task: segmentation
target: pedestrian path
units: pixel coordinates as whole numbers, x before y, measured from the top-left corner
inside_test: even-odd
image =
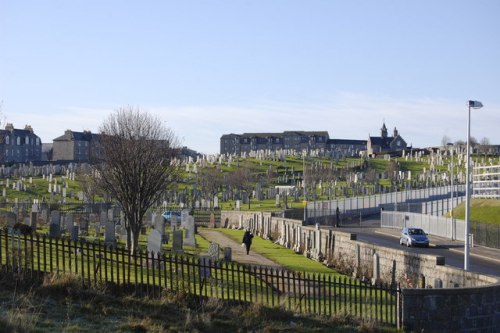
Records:
[[[230,247],[232,250],[232,260],[239,263],[255,265],[267,266],[279,268],[281,266],[273,261],[259,254],[254,251],[253,244],[248,255],[246,253],[246,249],[241,246],[241,242],[237,242],[232,239],[216,229],[206,229],[198,228],[198,234],[208,241],[213,242],[219,244],[222,248],[226,247]]]

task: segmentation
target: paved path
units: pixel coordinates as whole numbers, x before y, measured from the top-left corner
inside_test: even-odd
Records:
[[[221,232],[214,229],[202,229],[198,229],[198,234],[210,242],[218,243],[221,248],[228,247],[232,247],[232,257],[233,261],[245,264],[259,265],[263,266],[282,267],[276,263],[257,253],[251,248],[248,256],[246,253],[246,248],[241,246],[241,242],[237,242],[227,236]]]

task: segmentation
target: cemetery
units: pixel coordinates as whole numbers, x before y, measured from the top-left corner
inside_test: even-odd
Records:
[[[235,156],[204,156],[198,160],[191,158],[176,162],[183,171],[183,180],[167,192],[162,201],[148,211],[142,221],[139,252],[130,253],[126,247],[128,234],[121,209],[115,204],[102,201],[98,194],[85,191],[78,180],[89,170],[85,165],[38,166],[22,165],[0,168],[2,195],[0,203],[0,260],[7,271],[25,274],[36,280],[51,272],[68,272],[81,275],[85,287],[105,283],[133,291],[136,295],[158,297],[164,289],[185,290],[194,295],[247,302],[258,302],[270,306],[286,303],[287,308],[306,313],[331,314],[354,309],[357,316],[368,316],[379,322],[394,325],[397,321],[398,280],[369,282],[359,277],[341,277],[334,271],[319,275],[242,265],[232,261],[231,248],[222,248],[217,244],[208,242],[197,234],[197,228],[232,227],[236,229],[251,227],[263,238],[279,239],[280,244],[319,261],[328,249],[318,248],[313,244],[330,245],[331,239],[313,230],[323,225],[332,225],[338,206],[344,220],[351,212],[371,214],[380,208],[380,199],[370,200],[371,196],[388,197],[386,210],[402,210],[394,205],[394,197],[412,191],[421,191],[435,195],[430,189],[453,186],[456,197],[463,196],[464,168],[463,152],[436,151],[427,156],[420,151],[395,159],[389,156],[379,160],[363,159],[337,159],[316,157],[314,152],[306,156],[288,156],[281,152],[258,153],[240,158]],[[258,216],[278,215],[284,217],[299,213],[298,226],[273,227]],[[498,157],[479,157],[474,160],[474,166],[499,165]],[[453,202],[440,212],[445,214],[455,208],[459,201]],[[246,213],[253,218],[233,218]],[[308,230],[305,235],[294,230]]]

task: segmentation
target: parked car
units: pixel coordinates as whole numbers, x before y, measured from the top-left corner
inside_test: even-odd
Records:
[[[408,246],[408,247],[415,246],[429,247],[429,240],[426,233],[420,228],[410,227],[403,227],[401,233],[400,240],[400,244]]]

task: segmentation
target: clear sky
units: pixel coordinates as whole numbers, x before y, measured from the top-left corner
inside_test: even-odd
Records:
[[[471,135],[477,139],[488,138],[491,144],[500,144],[500,1],[496,0],[218,0],[42,0],[0,0],[0,100],[2,104],[2,126],[6,121],[21,129],[29,123],[45,144],[63,134],[66,129],[96,131],[111,111],[124,106],[138,107],[158,116],[181,139],[182,144],[204,153],[218,153],[221,134],[250,132],[281,132],[287,130],[328,131],[332,139],[367,139],[369,135],[378,136],[384,120],[391,134],[395,126],[407,143],[415,147],[438,146],[445,135],[454,141],[467,139],[467,99],[481,100],[485,107],[472,113]]]

